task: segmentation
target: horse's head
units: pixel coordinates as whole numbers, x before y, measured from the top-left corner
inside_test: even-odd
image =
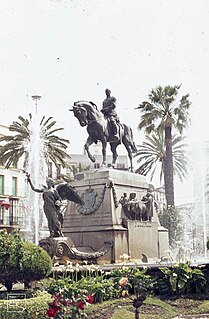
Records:
[[[73,108],[68,110],[73,111],[74,115],[78,120],[80,125],[83,127],[87,125],[88,124],[87,113],[86,108],[82,106],[82,102],[75,102],[73,106],[71,107]]]
[[[83,101],[76,101],[78,102],[74,102],[73,108],[69,110],[74,112],[74,116],[77,117],[78,120],[81,126],[85,126],[95,121],[101,120],[100,119],[104,116],[98,111],[97,107],[93,102]]]

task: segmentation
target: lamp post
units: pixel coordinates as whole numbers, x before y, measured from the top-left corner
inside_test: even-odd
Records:
[[[39,95],[34,95],[33,94],[32,99],[35,100],[35,112],[37,115],[37,101],[41,99],[41,96]]]

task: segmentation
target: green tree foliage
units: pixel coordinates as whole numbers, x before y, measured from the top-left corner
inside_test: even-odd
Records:
[[[175,248],[176,246],[176,242],[181,241],[183,237],[183,223],[182,218],[180,214],[179,210],[172,207],[169,208],[159,212],[158,216],[159,218],[160,224],[167,229],[168,229],[169,237],[169,243],[171,247]]]
[[[14,121],[9,127],[9,131],[16,134],[1,137],[0,142],[4,142],[4,145],[0,149],[0,164],[8,168],[11,166],[16,166],[20,158],[24,156],[24,163],[23,165],[25,169],[28,160],[29,150],[28,146],[31,140],[32,131],[31,130],[32,117],[33,116],[29,115],[29,119],[24,118],[21,116],[18,117],[18,121]],[[63,130],[63,128],[55,128],[56,121],[53,121],[51,116],[47,119],[43,117],[39,125],[39,131],[40,137],[44,144],[44,156],[47,164],[50,161],[54,163],[57,168],[60,164],[63,168],[68,166],[66,161],[69,157],[69,155],[66,151],[70,140],[63,139],[54,134],[58,131]]]
[[[9,292],[12,288],[12,284],[16,282],[21,272],[19,260],[20,260],[23,252],[21,240],[19,234],[13,233],[14,234],[9,234],[4,230],[3,229],[0,233],[0,282],[4,285],[5,285]]]
[[[164,176],[164,159],[166,155],[166,151],[164,134],[161,132],[157,132],[149,135],[145,135],[145,140],[142,145],[138,145],[138,150],[135,156],[139,159],[137,159],[137,163],[141,165],[137,168],[135,172],[146,176],[149,172],[151,181],[156,173],[159,172],[160,176],[159,175],[160,183]],[[174,175],[177,175],[181,181],[188,176],[188,166],[189,160],[186,151],[187,144],[184,142],[185,138],[180,135],[174,135],[172,139],[172,147]]]
[[[13,232],[9,234],[5,230],[1,230],[0,233],[0,281],[7,289],[9,292],[12,288],[12,285],[18,281],[28,283],[29,281],[43,278],[48,275],[52,268],[52,262],[49,256],[46,251],[39,247],[34,244],[26,242],[22,236],[19,232]]]
[[[172,129],[175,128],[181,135],[188,122],[189,116],[188,112],[190,104],[189,98],[189,94],[182,96],[180,100],[176,101],[179,90],[182,85],[178,85],[172,86],[169,85],[164,87],[160,86],[159,85],[156,89],[152,89],[148,96],[150,101],[144,101],[136,108],[140,110],[141,114],[140,122],[138,126],[139,129],[145,129],[146,134],[150,134],[155,131],[164,133],[165,141],[165,155],[163,159],[164,171],[164,176],[165,192],[166,196],[167,206],[174,206],[174,198],[173,165],[172,142]]]

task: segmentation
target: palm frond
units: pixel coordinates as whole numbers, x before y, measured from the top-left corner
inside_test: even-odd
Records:
[[[30,140],[32,133],[30,129],[30,123],[32,123],[32,116],[33,115],[29,114],[29,120],[21,116],[17,117],[19,121],[15,121],[9,126],[9,130],[17,134],[5,136],[0,137],[0,142],[5,142],[5,144],[1,146],[0,151],[0,163],[4,165],[7,169],[12,165],[17,164],[18,160],[24,155],[24,168],[28,160],[29,156],[27,146]],[[43,140],[45,145],[44,150],[44,157],[47,163],[50,159],[58,168],[58,164],[61,164],[62,168],[67,167],[67,160],[70,156],[65,150],[68,148],[69,140],[54,135],[54,133],[58,131],[63,130],[63,128],[56,128],[52,130],[51,129],[56,123],[56,121],[53,121],[51,116],[46,120],[44,115],[40,123],[40,135]]]
[[[150,135],[145,135],[145,140],[141,145],[137,145],[138,150],[135,156],[137,158],[137,162],[140,166],[136,169],[136,173],[144,175],[150,174],[150,179],[151,181],[158,170],[159,173],[159,179],[161,183],[164,173],[164,169],[163,164],[166,152],[165,149],[165,143],[164,134],[161,132],[157,132]],[[177,175],[181,181],[187,177],[188,173],[189,161],[186,150],[187,144],[184,142],[186,138],[179,135],[174,135],[172,140],[173,150],[174,175]]]

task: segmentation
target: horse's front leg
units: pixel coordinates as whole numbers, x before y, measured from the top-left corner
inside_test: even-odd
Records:
[[[120,143],[115,142],[114,143],[110,143],[110,145],[112,153],[112,167],[115,168],[116,161],[118,156],[116,149],[119,144]]]
[[[84,146],[84,147],[86,151],[88,156],[93,163],[95,163],[96,159],[95,156],[92,155],[89,149],[90,145],[93,143],[93,139],[92,141],[91,137],[88,137],[86,142]]]
[[[133,172],[133,158],[132,151],[130,147],[127,143],[125,144],[124,142],[124,145],[128,153],[128,155],[130,162],[130,171]]]
[[[129,157],[130,161],[130,172],[131,172],[135,171],[133,169],[133,159],[132,152]]]
[[[106,154],[107,142],[105,138],[102,142],[101,140],[102,144],[102,155],[103,159],[102,162],[102,166],[106,166]]]

